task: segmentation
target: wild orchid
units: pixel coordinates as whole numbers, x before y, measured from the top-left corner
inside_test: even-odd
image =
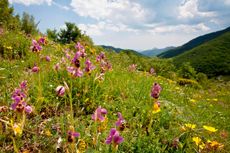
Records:
[[[11,109],[14,110],[18,111],[19,112],[24,112],[24,111],[28,113],[31,113],[32,111],[32,107],[28,105],[27,104],[26,97],[27,99],[27,81],[23,81],[20,85],[20,88],[16,88],[12,94],[11,99],[12,97],[13,103],[11,105]]]
[[[125,121],[124,118],[123,118],[121,113],[120,112],[116,113],[118,114],[118,119],[115,124],[117,128],[118,126],[119,130],[123,130],[124,128]]]
[[[160,85],[158,83],[154,83],[151,90],[151,96],[156,99],[158,99],[159,96],[162,89]]]
[[[105,142],[107,144],[113,144],[114,149],[117,150],[118,149],[118,145],[124,141],[123,137],[121,136],[120,135],[118,131],[114,128],[113,127],[110,131],[110,133]]]
[[[40,46],[40,45],[36,40],[32,40],[32,46],[29,48],[33,51],[31,52],[40,52],[42,50],[42,46]]]
[[[85,63],[85,72],[90,73],[94,68],[95,70],[95,65],[94,67],[89,59],[87,59]]]
[[[68,138],[68,142],[72,143],[75,142],[75,138],[79,137],[80,135],[80,133],[76,132],[75,131],[73,126],[70,126],[68,133],[67,131]]]
[[[35,65],[32,69],[32,72],[36,73],[39,72],[40,68],[39,67]]]
[[[105,108],[101,108],[101,106],[99,106],[96,110],[92,116],[92,119],[95,121],[103,122],[105,120],[105,116],[103,116],[107,114],[107,110]]]

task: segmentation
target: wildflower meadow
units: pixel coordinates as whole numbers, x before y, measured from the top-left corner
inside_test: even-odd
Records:
[[[101,1],[102,5],[98,5],[97,1],[68,1],[69,4],[65,6],[67,1],[58,1],[46,0],[42,1],[0,0],[0,153],[230,153],[230,80],[229,57],[230,28],[217,32],[198,37],[181,46],[175,47],[168,47],[169,51],[154,48],[154,56],[148,56],[139,51],[117,48],[111,46],[97,45],[87,34],[87,30],[101,42],[105,40],[115,44],[126,45],[131,42],[133,48],[139,44],[145,49],[149,43],[153,46],[160,42],[168,45],[172,42],[181,41],[215,30],[215,23],[220,28],[222,23],[226,26],[229,19],[224,22],[220,20],[230,13],[221,12],[221,18],[217,15],[217,11],[230,7],[227,2],[216,5],[214,11],[208,10],[209,4],[205,7],[198,7],[198,1],[189,0],[178,3],[170,1],[170,6],[178,5],[177,9],[172,9],[167,5],[168,1],[138,1],[124,0]],[[48,29],[44,32],[39,31],[39,27],[60,27],[57,23],[63,23],[62,18],[68,21],[72,19],[79,24],[65,22],[65,28],[55,29]],[[27,13],[20,11],[24,9],[37,13],[38,19]],[[155,13],[147,11],[156,6],[159,7]],[[171,20],[173,15],[180,11],[175,21]],[[169,13],[164,21],[161,17]],[[212,2],[204,1],[202,5]],[[144,53],[151,54],[150,50]],[[167,21],[172,24],[166,25]],[[142,2],[147,4],[142,6]],[[160,56],[155,56],[158,52]]]
[[[10,61],[4,59],[1,63],[1,130],[1,139],[0,146],[2,152],[124,152],[229,152],[229,123],[228,101],[229,97],[229,84],[209,80],[208,88],[188,86],[181,86],[174,80],[158,75],[152,67],[150,72],[137,70],[138,65],[131,64],[130,66],[123,62],[124,57],[115,53],[107,53],[100,49],[88,48],[79,42],[70,47],[51,43],[45,36],[31,40],[31,45],[28,49],[29,58]]]

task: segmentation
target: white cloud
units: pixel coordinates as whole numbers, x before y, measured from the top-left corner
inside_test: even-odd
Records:
[[[208,31],[211,29],[208,27],[203,23],[200,23],[196,25],[187,25],[183,24],[175,25],[169,25],[159,26],[154,28],[150,30],[149,31],[153,33],[173,33],[178,32],[183,33],[181,32],[186,33],[190,33],[201,32]]]
[[[16,3],[23,4],[27,6],[34,4],[39,5],[44,3],[48,3],[46,4],[51,5],[52,4],[52,0],[9,0],[10,3],[13,4],[11,3]]]
[[[67,10],[66,11],[70,9],[68,6],[62,5],[53,1],[52,4],[56,5],[58,7],[63,10]]]
[[[198,0],[184,0],[183,4],[182,4],[178,7],[179,13],[179,14],[178,18],[181,19],[191,19],[197,17],[212,17],[216,16],[216,13],[214,12],[208,11],[210,12],[203,12],[199,11],[198,6]]]
[[[70,5],[72,6],[74,12],[81,16],[85,17],[89,17],[98,20],[109,20],[114,22],[118,22],[126,23],[130,22],[131,23],[135,23],[140,22],[146,19],[147,15],[147,11],[138,3],[134,2],[130,0],[72,0]]]
[[[130,28],[126,25],[119,23],[121,24],[115,24],[107,22],[102,21],[100,22],[99,22],[95,24],[78,24],[78,26],[81,30],[87,32],[85,33],[91,36],[98,35],[102,35],[106,32],[136,32],[134,33],[138,32],[138,30]]]
[[[224,0],[224,2],[226,5],[230,5],[230,0]]]

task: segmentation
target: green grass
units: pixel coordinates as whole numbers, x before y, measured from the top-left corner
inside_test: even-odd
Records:
[[[72,151],[76,148],[82,148],[86,152],[111,152],[112,146],[105,144],[105,140],[108,135],[111,128],[115,127],[115,123],[117,119],[117,112],[121,112],[126,121],[124,130],[120,131],[120,135],[124,138],[124,142],[119,145],[117,152],[198,152],[198,148],[192,138],[197,136],[201,138],[203,143],[216,140],[225,146],[215,152],[228,152],[230,149],[229,145],[230,139],[227,135],[230,131],[229,121],[230,121],[229,105],[230,93],[230,83],[226,81],[209,80],[206,88],[196,88],[189,86],[179,86],[176,81],[168,78],[160,75],[154,76],[144,71],[137,71],[130,72],[128,66],[136,61],[140,67],[142,63],[153,61],[158,68],[156,73],[161,75],[161,71],[167,71],[166,66],[168,61],[156,59],[147,59],[139,57],[140,60],[133,55],[110,53],[106,53],[106,56],[113,66],[113,70],[105,72],[104,81],[95,80],[96,75],[100,73],[100,66],[96,61],[96,56],[99,52],[97,50],[95,55],[87,51],[88,57],[97,68],[89,75],[85,75],[81,78],[74,78],[68,74],[63,64],[58,72],[52,68],[64,55],[63,49],[67,46],[53,45],[46,45],[39,56],[51,55],[51,63],[41,59],[39,67],[41,68],[40,74],[30,73],[34,63],[38,63],[36,55],[28,51],[30,56],[22,60],[11,60],[1,59],[0,68],[0,105],[9,107],[13,101],[11,99],[11,94],[21,81],[28,80],[28,104],[32,105],[34,109],[32,113],[26,116],[25,126],[21,135],[15,135],[10,124],[10,119],[15,123],[20,123],[21,115],[15,111],[9,110],[0,113],[1,120],[9,121],[8,125],[1,121],[0,128],[0,150],[3,152],[13,152],[17,149],[21,151],[29,150],[33,152],[57,152],[57,145],[62,152]],[[159,97],[161,112],[154,114],[152,112],[153,99],[150,95],[151,87],[154,82],[159,83],[163,89]],[[91,116],[99,105],[108,111],[107,118],[107,122],[99,123],[95,123],[91,118]],[[68,142],[67,135],[70,126],[74,126],[75,130],[80,133],[80,137],[72,144]],[[62,97],[58,97],[55,92],[55,88],[59,85],[64,85],[65,81],[71,89]],[[209,132],[202,127],[205,125],[214,127],[219,130],[213,134]],[[186,123],[196,124],[196,128],[192,130],[187,129],[183,129]],[[58,140],[62,139],[62,141],[58,146]],[[102,128],[99,135],[98,127]],[[13,139],[15,142],[15,149],[13,146]],[[206,147],[203,151],[209,152]],[[71,111],[71,103],[74,109]],[[71,121],[71,115],[75,117]],[[97,143],[93,141],[97,137]]]

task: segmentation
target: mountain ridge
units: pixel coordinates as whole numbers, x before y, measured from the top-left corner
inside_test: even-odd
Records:
[[[172,49],[176,47],[173,46],[168,46],[170,47],[160,48],[154,48],[145,50],[140,52],[141,54],[151,57],[156,56],[164,52]]]
[[[156,56],[163,58],[169,58],[177,56],[198,46],[206,42],[210,41],[227,32],[230,31],[230,27],[229,27],[225,28],[225,29],[210,33],[197,37],[189,41],[183,45],[173,49],[169,50],[158,55]]]

